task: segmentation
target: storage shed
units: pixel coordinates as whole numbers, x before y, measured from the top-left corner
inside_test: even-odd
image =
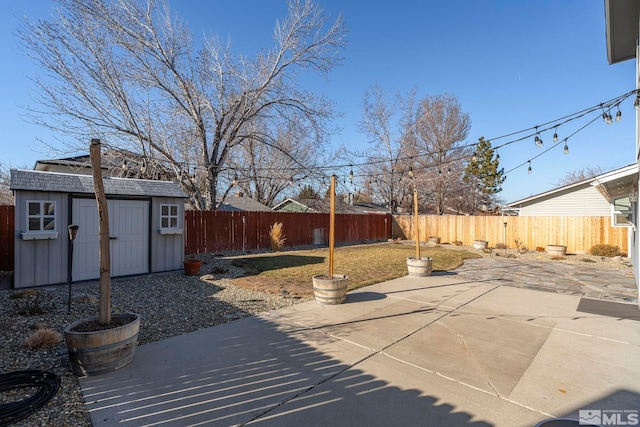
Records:
[[[73,174],[24,170],[11,170],[10,188],[15,192],[15,249],[14,288],[20,288],[65,283],[68,276],[68,251],[70,243],[68,225],[75,224],[79,226],[77,237],[74,243],[72,277],[75,282],[99,278],[98,237],[98,215],[92,176]],[[174,182],[104,177],[103,181],[108,204],[110,239],[111,273],[112,277],[176,270],[181,269],[184,256],[184,206],[187,196]]]

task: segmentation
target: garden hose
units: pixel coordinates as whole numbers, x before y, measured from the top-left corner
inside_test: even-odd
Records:
[[[4,427],[28,417],[34,413],[48,402],[56,393],[60,386],[60,380],[58,376],[51,372],[36,370],[26,370],[0,374],[0,393],[4,393],[12,390],[23,388],[37,388],[38,390],[32,395],[27,398],[21,400],[0,405],[0,427]]]

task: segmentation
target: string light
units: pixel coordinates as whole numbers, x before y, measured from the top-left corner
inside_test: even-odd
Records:
[[[556,143],[558,142],[557,125],[554,131],[553,138],[553,142]]]
[[[411,179],[413,179],[414,174],[412,166],[410,166],[410,169],[408,174]]]
[[[536,134],[534,140],[536,146],[538,147],[542,147],[543,145],[543,141],[540,137],[540,136],[537,125],[536,127],[535,127],[536,131]]]
[[[238,175],[237,172],[234,176],[233,182],[232,183],[234,187],[238,185]]]
[[[543,144],[541,134],[548,130],[554,130],[552,141],[556,142],[557,129],[561,126],[600,111],[588,124],[581,127],[564,139],[564,152],[568,155],[568,139],[601,117],[610,125],[613,121],[610,111],[617,109],[615,120],[620,122],[622,113],[619,106],[627,98],[635,95],[633,104],[635,109],[640,111],[640,90],[635,89],[610,100],[539,125],[489,139],[493,141],[509,138],[507,141],[494,147],[496,151],[496,159],[501,158],[496,149],[528,139],[534,130],[536,145],[542,148]],[[344,168],[348,165],[328,165],[309,167],[298,163],[300,167],[287,168],[294,173],[291,177],[292,183],[295,175],[299,179],[302,171],[307,177],[324,178],[323,170]],[[418,155],[396,158],[395,162],[408,160],[414,157],[427,158],[436,155],[446,154],[450,151],[478,145],[474,143],[434,152],[422,152]],[[438,174],[442,174],[444,170],[444,165],[466,160],[462,158],[449,158],[445,161],[429,165],[421,164],[421,169],[437,168]],[[353,163],[349,166],[360,166],[384,164],[389,164],[390,159],[372,159],[364,162]],[[528,169],[531,169],[531,162],[538,157],[548,152],[551,146],[534,157],[506,172],[505,174],[528,164]],[[271,171],[282,170],[275,167],[266,167],[259,169],[265,171],[264,178],[273,178]],[[403,173],[402,169],[396,168],[392,173]],[[255,171],[252,171],[252,178],[259,178],[255,175]],[[146,170],[146,164],[139,169],[142,171]],[[452,168],[448,167],[447,172],[452,174]],[[204,168],[204,166],[194,166],[194,173],[196,168]],[[388,172],[380,172],[380,174],[387,176]],[[474,158],[479,154],[474,150]],[[377,176],[375,172],[368,176]],[[239,171],[244,171],[244,169],[235,169]],[[350,180],[354,179],[350,176]]]
[[[529,159],[528,163],[529,167],[528,165],[528,174],[532,174],[532,171],[531,162]]]

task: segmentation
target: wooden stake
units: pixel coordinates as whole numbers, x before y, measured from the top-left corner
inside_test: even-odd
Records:
[[[111,320],[110,287],[110,254],[109,225],[107,200],[102,179],[101,162],[101,143],[99,139],[92,139],[90,146],[90,156],[99,220],[99,263],[100,267],[99,284],[100,303],[99,310],[99,322],[102,324],[109,324]]]
[[[419,227],[418,206],[418,195],[417,188],[414,188],[414,207],[415,227],[415,231],[416,253],[416,260],[421,260],[420,251]]]
[[[331,178],[330,193],[330,218],[329,241],[329,279],[332,280],[333,278],[334,255],[335,237],[335,186],[336,178],[333,174]]]

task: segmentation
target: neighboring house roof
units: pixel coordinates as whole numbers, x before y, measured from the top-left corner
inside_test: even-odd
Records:
[[[637,183],[638,167],[636,163],[621,168],[571,184],[557,188],[506,204],[506,208],[518,210],[521,215],[526,211],[528,215],[579,215],[597,216],[610,214],[610,202],[612,197],[629,194],[632,190],[634,183]]]
[[[250,197],[245,196],[243,193],[238,193],[232,196],[227,196],[223,201],[218,207],[218,210],[227,211],[272,211],[272,209]]]
[[[94,184],[92,176],[78,174],[11,169],[10,190],[17,190],[72,193],[87,194],[94,194]],[[104,177],[103,182],[106,195],[149,196],[184,198],[188,198],[187,194],[175,183],[168,181],[145,180],[124,178]]]
[[[173,173],[165,167],[163,162],[132,152],[125,150],[108,149],[101,153],[101,168],[103,171],[103,177],[107,175],[128,178],[138,178],[155,179],[163,181],[167,181],[173,179]],[[91,160],[89,154],[81,155],[59,159],[37,160],[33,169],[39,171],[69,173],[92,175],[92,169]]]
[[[330,201],[325,199],[300,199],[288,198],[273,208],[274,211],[287,212],[301,212],[324,213],[330,212]],[[353,213],[357,214],[372,213],[388,213],[385,207],[373,204],[357,202],[350,204],[339,198],[336,201],[335,211],[339,213]]]

